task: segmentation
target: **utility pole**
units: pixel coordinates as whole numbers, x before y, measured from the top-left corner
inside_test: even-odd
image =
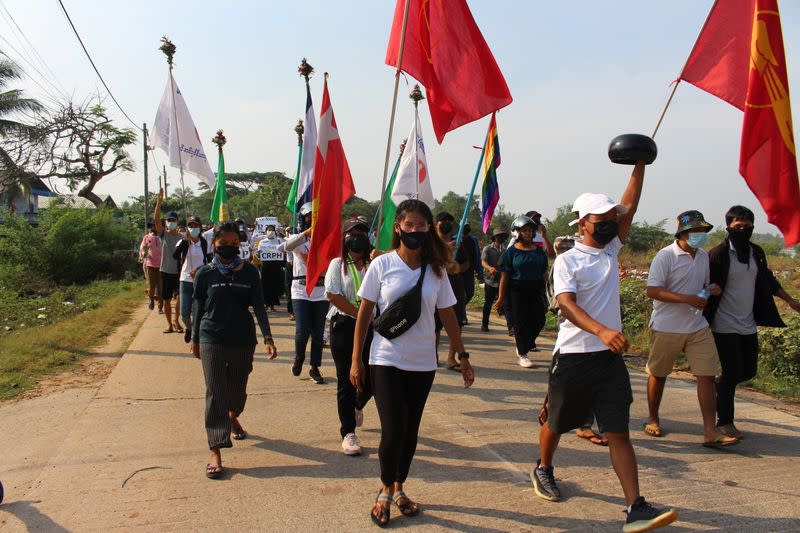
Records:
[[[166,168],[164,164],[163,169],[163,178],[164,182],[163,186],[164,192],[164,198],[166,199],[168,194],[167,183],[167,177]]]
[[[143,167],[144,171],[144,233],[147,233],[147,224],[149,213],[149,194],[148,171],[148,132],[146,123],[143,123],[142,134],[143,132],[143,155],[144,163]]]

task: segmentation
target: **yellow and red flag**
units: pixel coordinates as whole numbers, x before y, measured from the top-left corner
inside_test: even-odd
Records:
[[[324,275],[332,259],[341,255],[342,235],[341,213],[343,204],[356,193],[338,130],[329,96],[326,74],[325,78],[314,167],[312,206],[312,237],[307,261],[306,284],[306,291],[310,295],[320,277]]]
[[[786,62],[777,0],[717,0],[713,6],[680,78],[726,101],[744,111],[739,170],[749,187],[758,199],[768,216],[768,220],[782,231],[787,246],[800,243],[800,190],[789,95]]]

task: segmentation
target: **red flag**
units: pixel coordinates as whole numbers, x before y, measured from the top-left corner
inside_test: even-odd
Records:
[[[437,140],[441,144],[446,133],[485,116],[511,103],[512,98],[506,82],[467,5],[465,0],[407,0],[410,2],[401,69],[420,81],[425,86],[433,125]],[[398,0],[386,54],[385,63],[396,68],[401,37],[405,0]]]
[[[769,222],[780,228],[788,246],[800,243],[800,189],[791,114],[786,63],[777,0],[717,0],[680,77],[701,89],[717,96],[744,111],[739,171],[767,213]]]
[[[342,205],[356,193],[339,134],[329,96],[326,76],[324,87],[315,158],[313,190],[312,238],[307,260],[306,291],[310,295],[320,277],[324,275],[331,260],[341,255],[342,234],[341,219]]]

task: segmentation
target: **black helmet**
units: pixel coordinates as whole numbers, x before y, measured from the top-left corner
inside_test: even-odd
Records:
[[[512,230],[518,231],[518,230],[527,225],[536,226],[536,225],[532,218],[523,215],[516,218],[513,222],[511,226]]]
[[[633,165],[640,161],[648,165],[655,161],[657,154],[657,148],[653,139],[645,135],[637,134],[623,134],[612,139],[608,149],[608,154],[611,161],[618,164]]]

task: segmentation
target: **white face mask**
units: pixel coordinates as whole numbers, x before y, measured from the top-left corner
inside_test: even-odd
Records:
[[[193,237],[195,238],[199,236],[200,232],[200,228],[195,227],[191,227],[190,229],[189,227],[189,234]]]
[[[271,230],[266,232],[266,237],[269,239],[274,239],[276,236],[276,232]]]
[[[167,229],[169,230],[173,230],[177,228],[177,222],[175,221],[167,221]]]

